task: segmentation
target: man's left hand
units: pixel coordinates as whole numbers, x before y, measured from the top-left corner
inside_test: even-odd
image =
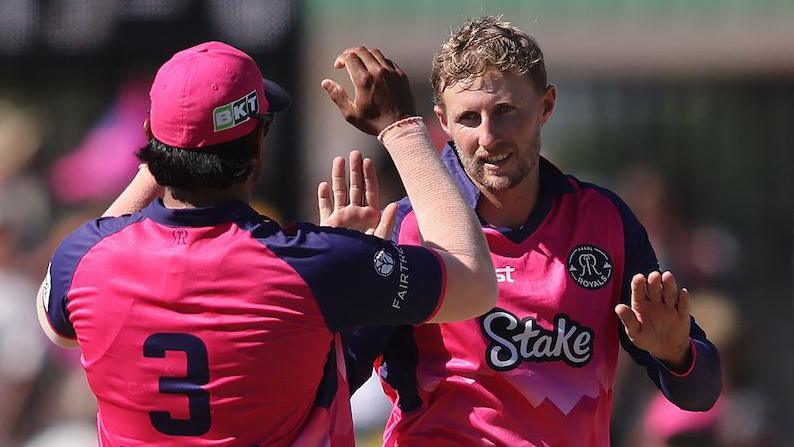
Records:
[[[617,305],[615,309],[625,328],[626,333],[633,344],[639,348],[647,351],[664,362],[674,371],[685,371],[691,364],[691,350],[689,337],[690,329],[690,298],[688,290],[683,288],[679,291],[673,274],[667,271],[662,274],[658,272],[652,272],[647,276],[640,274],[633,276],[631,284],[631,307],[624,304]]]

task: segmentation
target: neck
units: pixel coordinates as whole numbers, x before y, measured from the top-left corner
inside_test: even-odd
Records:
[[[250,190],[244,187],[244,184],[239,183],[225,189],[215,189],[207,188],[188,190],[165,188],[163,199],[164,206],[168,208],[194,208],[211,206],[235,200],[250,202],[251,195]]]
[[[478,215],[490,225],[514,228],[519,228],[526,223],[539,198],[539,174],[536,166],[526,178],[512,188],[496,191],[480,186],[480,196],[477,206]]]

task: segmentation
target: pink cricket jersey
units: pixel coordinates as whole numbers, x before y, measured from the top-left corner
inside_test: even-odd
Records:
[[[98,402],[97,426],[101,446],[232,446],[352,446],[354,441],[344,363],[338,331],[359,324],[416,324],[433,316],[443,294],[443,268],[435,253],[421,247],[402,247],[358,232],[301,224],[288,230],[257,214],[242,201],[198,209],[168,209],[158,200],[138,214],[94,220],[69,235],[54,254],[48,274],[49,298],[44,301],[50,324],[62,336],[78,339],[85,373]]]
[[[462,322],[395,328],[359,328],[344,336],[354,389],[367,375],[373,359],[393,408],[383,436],[385,446],[536,446],[569,447],[608,446],[611,407],[619,337],[636,361],[647,368],[650,376],[670,397],[686,407],[689,399],[700,399],[704,394],[719,395],[719,364],[715,351],[695,323],[692,332],[697,359],[689,373],[676,375],[647,353],[634,347],[625,337],[613,308],[628,299],[630,278],[637,272],[646,273],[659,268],[645,231],[624,204],[613,193],[564,175],[542,157],[540,161],[541,199],[524,226],[518,230],[482,225],[491,251],[499,287],[499,297],[495,308],[478,318]],[[452,148],[447,147],[442,158],[472,207],[477,206],[478,190],[465,174]],[[396,231],[400,244],[416,244],[421,240],[415,216],[408,201],[402,201]]]

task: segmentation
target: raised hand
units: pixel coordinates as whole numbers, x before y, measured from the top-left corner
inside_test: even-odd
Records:
[[[341,156],[334,159],[331,172],[332,184],[329,188],[328,182],[321,182],[318,187],[318,202],[321,225],[347,228],[367,233],[385,239],[389,239],[394,226],[397,208],[396,204],[390,203],[381,214],[379,199],[379,183],[373,162],[368,158],[362,158],[360,151],[352,150],[349,155],[350,169],[350,184],[348,189],[345,170],[345,159]]]
[[[404,118],[415,115],[414,103],[406,74],[392,61],[388,59],[377,49],[370,50],[362,46],[346,50],[335,59],[334,67],[338,69],[346,68],[354,87],[354,96],[352,100],[342,86],[330,79],[323,80],[321,86],[339,108],[341,113],[346,120],[365,133],[376,135],[391,124]]]
[[[617,305],[615,310],[624,325],[628,338],[639,348],[645,350],[666,363],[674,370],[684,370],[689,366],[691,357],[689,336],[690,328],[690,298],[688,290],[684,288],[679,291],[673,274],[667,271],[662,274],[655,272],[650,273],[647,278],[641,274],[634,275],[631,284],[631,307],[624,304]]]

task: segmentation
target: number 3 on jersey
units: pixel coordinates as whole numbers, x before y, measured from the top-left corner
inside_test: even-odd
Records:
[[[156,333],[147,338],[143,346],[143,356],[151,358],[165,358],[166,351],[180,351],[185,353],[187,362],[186,375],[182,377],[159,377],[159,392],[165,394],[181,394],[187,396],[189,408],[189,419],[175,419],[167,411],[153,411],[149,413],[152,425],[161,433],[178,436],[201,436],[209,431],[211,424],[209,403],[210,399],[209,393],[201,387],[209,382],[208,356],[206,347],[202,340],[193,335],[185,333]]]

